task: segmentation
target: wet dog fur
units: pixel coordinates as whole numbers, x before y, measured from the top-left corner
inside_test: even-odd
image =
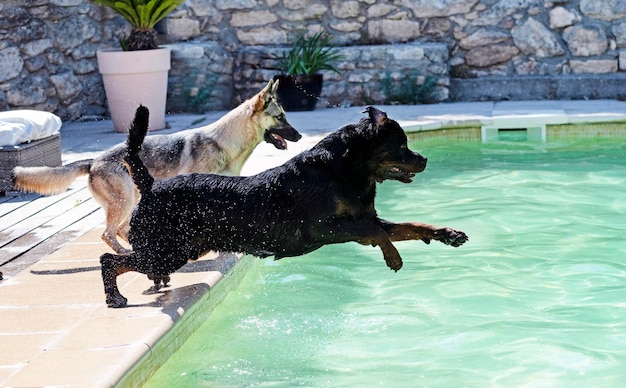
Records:
[[[400,254],[391,242],[405,240],[439,241],[457,248],[468,240],[466,234],[458,230],[414,222],[394,223],[379,218],[374,207],[377,182],[390,179],[408,183],[426,167],[426,158],[408,149],[406,135],[398,123],[376,108],[367,107],[367,117],[354,124],[346,125],[323,139],[311,149],[296,156],[282,165],[249,177],[232,177],[209,174],[185,174],[156,182],[144,165],[139,151],[146,129],[148,110],[140,108],[129,132],[127,162],[133,178],[141,193],[141,199],[131,218],[129,239],[134,251],[129,255],[103,254],[100,259],[107,305],[111,307],[124,307],[128,301],[117,289],[116,276],[129,271],[153,274],[156,279],[163,278],[208,251],[241,252],[263,257],[273,256],[277,259],[302,255],[326,245],[353,241],[379,247],[388,267],[397,272],[403,264]]]
[[[146,138],[140,155],[149,172],[158,180],[190,172],[214,173],[226,175],[239,175],[243,165],[257,145],[264,140],[279,149],[287,148],[285,140],[296,141],[302,136],[286,121],[284,109],[277,102],[275,94],[278,83],[271,80],[265,88],[252,98],[244,102],[217,121],[206,126],[166,135],[153,135]],[[16,167],[13,173],[15,189],[36,192],[43,195],[54,195],[65,191],[77,177],[88,174],[88,186],[93,196],[106,213],[106,228],[101,238],[119,255],[131,252],[120,244],[118,236],[127,241],[130,216],[139,199],[139,195],[122,160],[126,147],[123,143],[109,149],[94,160],[83,160],[60,167]]]

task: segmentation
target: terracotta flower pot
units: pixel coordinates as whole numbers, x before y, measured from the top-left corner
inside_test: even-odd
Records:
[[[165,128],[165,111],[167,91],[168,72],[170,68],[170,48],[160,48],[159,49],[134,51],[105,50],[97,52],[99,71],[102,75],[107,101],[116,132],[127,132],[137,107],[142,104],[150,110],[149,130],[156,130]]]

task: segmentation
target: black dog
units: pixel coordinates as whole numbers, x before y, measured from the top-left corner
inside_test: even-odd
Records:
[[[415,174],[424,170],[427,159],[407,148],[407,137],[397,122],[388,118],[385,113],[372,107],[367,108],[368,117],[355,124],[347,125],[325,138],[311,149],[300,154],[280,166],[250,177],[189,174],[154,182],[137,154],[147,130],[148,110],[140,106],[129,132],[127,162],[134,181],[141,193],[141,199],[132,216],[129,240],[134,252],[129,255],[103,254],[100,259],[107,304],[111,307],[122,307],[128,301],[119,293],[115,277],[130,270],[153,275],[156,285],[190,260],[194,260],[209,250],[246,253],[261,257],[273,256],[277,259],[305,254],[328,244],[354,241],[365,245],[380,246],[388,267],[396,271],[402,267],[402,260],[392,241],[421,240],[427,243],[432,239],[457,247],[468,240],[462,231],[419,223],[394,223],[378,218],[374,205],[376,182],[392,179],[407,183],[411,182]]]

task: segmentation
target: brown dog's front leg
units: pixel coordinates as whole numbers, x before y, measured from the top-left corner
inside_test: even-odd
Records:
[[[468,240],[468,236],[464,232],[449,228],[442,228],[427,224],[415,222],[395,224],[384,220],[380,220],[381,227],[387,232],[391,241],[421,240],[428,244],[432,239],[454,247],[458,247],[463,244]]]

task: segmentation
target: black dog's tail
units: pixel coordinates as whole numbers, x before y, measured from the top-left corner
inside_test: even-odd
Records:
[[[154,178],[152,177],[139,156],[139,152],[148,130],[149,114],[149,109],[140,104],[136,111],[135,117],[130,127],[126,145],[127,149],[124,157],[124,161],[127,165],[133,181],[142,195],[150,191],[154,182]]]

